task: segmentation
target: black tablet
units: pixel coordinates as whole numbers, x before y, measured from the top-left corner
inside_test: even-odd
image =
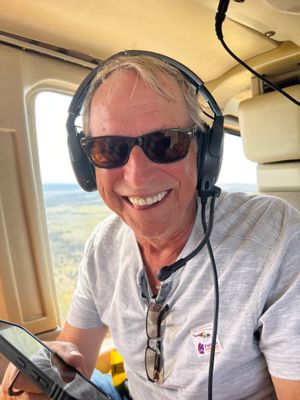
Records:
[[[73,367],[67,364],[61,357],[23,327],[6,321],[0,320],[0,352],[34,383],[41,389],[41,391],[51,399],[68,400],[107,400],[111,399],[109,395],[104,394],[100,389],[87,379],[77,370]]]

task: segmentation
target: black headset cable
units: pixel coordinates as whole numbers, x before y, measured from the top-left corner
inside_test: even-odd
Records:
[[[213,227],[214,213],[214,209],[216,197],[220,195],[221,190],[215,186],[211,191],[200,193],[201,202],[205,200],[205,204],[203,205],[206,209],[206,204],[207,198],[211,196],[210,210],[208,227],[203,238],[198,246],[189,254],[185,257],[178,260],[172,264],[167,266],[162,267],[158,272],[157,275],[158,280],[162,282],[169,278],[172,274],[178,270],[186,265],[186,263],[196,256],[202,249],[205,245],[209,239]]]
[[[213,379],[214,365],[216,345],[218,328],[219,308],[219,291],[218,274],[213,252],[209,237],[206,244],[208,249],[209,255],[211,261],[213,276],[213,282],[215,297],[214,295],[215,304],[214,308],[213,329],[211,347],[210,357],[209,364],[208,387],[208,400],[212,400],[213,396]],[[206,207],[207,197],[201,197],[202,208],[201,211],[201,216],[204,232],[207,232],[206,215]]]
[[[222,25],[225,19],[228,6],[230,0],[220,0],[217,12],[215,18],[215,28],[216,34],[222,45],[229,54],[240,64],[246,69],[258,78],[265,82],[269,86],[276,91],[280,93],[291,101],[296,105],[300,106],[300,101],[299,101],[280,88],[280,87],[257,72],[242,60],[228,47],[223,38]]]

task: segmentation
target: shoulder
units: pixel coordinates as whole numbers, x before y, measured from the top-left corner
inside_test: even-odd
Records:
[[[85,253],[90,253],[100,248],[104,255],[106,251],[112,252],[116,247],[120,248],[124,242],[130,245],[131,241],[134,240],[134,235],[131,229],[116,215],[112,214],[99,224],[95,228],[91,234],[86,244]]]
[[[96,226],[86,244],[83,257],[80,266],[80,277],[85,276],[89,282],[89,285],[94,288],[97,293],[104,283],[107,287],[108,282],[114,282],[123,270],[123,263],[125,266],[125,261],[129,256],[132,262],[140,258],[139,249],[133,231],[116,215],[112,215]]]
[[[300,213],[286,201],[277,197],[268,195],[258,194],[234,193],[227,193],[225,192],[221,194],[219,206],[225,212],[237,213],[238,216],[242,215],[251,216],[254,220],[262,218],[270,219],[270,216],[275,223],[280,224],[293,222],[300,223]]]
[[[253,238],[261,241],[264,245],[272,247],[277,240],[287,232],[292,233],[299,232],[300,228],[300,213],[285,201],[276,197],[257,194],[250,195],[243,193],[228,193],[224,192],[216,202],[215,221],[215,229],[219,232],[225,234],[233,234],[242,237]]]
[[[300,218],[300,214],[291,206],[285,201],[277,197],[260,194],[250,194],[238,192],[234,193],[223,192],[217,202],[219,208],[220,207],[225,211],[230,211],[232,212],[237,211],[241,213],[252,213],[254,210],[260,216],[266,213],[276,213],[282,216],[288,212],[297,214]]]

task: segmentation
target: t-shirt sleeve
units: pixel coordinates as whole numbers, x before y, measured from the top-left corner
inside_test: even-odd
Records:
[[[74,293],[69,311],[66,319],[68,323],[78,328],[86,329],[98,327],[104,325],[101,320],[95,301],[95,297],[91,288],[91,279],[93,279],[93,270],[95,272],[97,265],[93,265],[93,258],[92,251],[94,238],[93,234],[87,243],[82,261],[79,268],[79,274],[76,288]]]
[[[85,270],[84,269],[84,262],[81,263],[80,269],[79,276],[76,289],[73,295],[71,306],[68,313],[67,318],[67,322],[74,326],[78,328],[86,329],[98,327],[103,325],[100,318],[93,296],[90,289],[89,280]]]
[[[270,374],[279,378],[291,380],[300,380],[300,272],[300,219],[296,213],[297,218],[286,224],[279,237],[277,242],[274,247],[269,260],[268,271],[268,276],[264,289],[269,292],[259,323],[261,333],[260,342],[260,347],[265,356]]]

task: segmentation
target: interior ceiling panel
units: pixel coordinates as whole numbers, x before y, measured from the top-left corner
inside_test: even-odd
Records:
[[[204,81],[212,80],[234,67],[236,63],[226,52],[216,38],[214,27],[215,12],[219,1],[211,0],[91,0],[85,2],[79,0],[1,0],[0,27],[1,31],[8,32],[60,47],[88,54],[97,58],[105,58],[116,52],[126,49],[144,49],[164,53],[183,62],[200,75]],[[237,17],[237,7],[250,8],[247,4],[230,3],[229,17],[224,24],[224,37],[229,47],[245,60],[273,49],[277,46],[276,42],[247,27],[255,28],[259,27],[258,31],[266,31],[260,24],[267,24],[268,15],[256,15],[254,3],[261,6],[259,10],[265,13],[278,12],[273,10],[261,0],[251,0],[251,10]],[[292,39],[286,36],[279,39]]]
[[[272,38],[278,41],[290,41],[300,46],[300,0],[231,0],[228,7],[227,13],[227,17],[263,34],[270,32],[274,32]],[[200,4],[214,10],[218,7],[219,0],[193,0],[198,4]]]

